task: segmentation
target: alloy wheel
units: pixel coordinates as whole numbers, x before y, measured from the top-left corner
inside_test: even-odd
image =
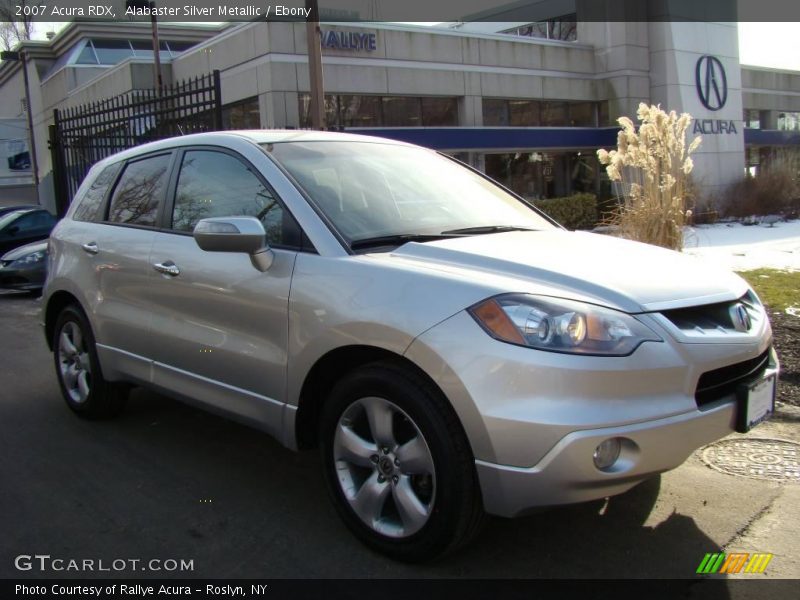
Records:
[[[366,397],[354,401],[342,414],[336,426],[333,444],[333,454],[338,482],[347,501],[360,520],[375,531],[388,537],[401,538],[410,536],[422,529],[431,516],[436,494],[436,479],[434,462],[428,445],[418,426],[401,408],[385,399],[376,397]]]
[[[59,334],[57,350],[59,370],[64,387],[71,400],[78,405],[85,402],[91,392],[91,364],[86,340],[79,325],[73,321],[67,321],[63,326]]]

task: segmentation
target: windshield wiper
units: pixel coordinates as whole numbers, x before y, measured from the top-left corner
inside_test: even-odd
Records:
[[[491,226],[483,226],[471,227],[449,230],[441,232],[444,235],[476,235],[494,233],[516,231],[538,231],[538,230],[521,226],[501,225],[493,225]]]
[[[453,236],[448,234],[446,231],[441,234],[417,234],[415,233],[380,236],[355,240],[350,243],[351,249],[358,249],[387,246],[399,246],[408,242],[426,242],[446,239]]]

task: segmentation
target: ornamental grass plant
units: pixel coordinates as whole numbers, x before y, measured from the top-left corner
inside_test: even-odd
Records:
[[[693,166],[691,155],[702,141],[699,135],[687,146],[686,133],[693,119],[687,112],[677,116],[675,111],[666,112],[656,105],[641,103],[637,111],[638,129],[630,118],[622,117],[617,120],[622,129],[618,134],[616,151],[598,150],[597,154],[617,192],[619,205],[610,218],[610,224],[619,236],[680,251],[683,244],[683,227],[690,215],[686,208],[690,187],[690,176]]]

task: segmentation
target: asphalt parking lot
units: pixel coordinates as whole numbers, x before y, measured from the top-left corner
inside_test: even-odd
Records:
[[[451,577],[504,578],[691,578],[707,552],[767,552],[775,554],[765,574],[739,576],[753,578],[800,578],[800,532],[797,509],[800,504],[800,484],[765,481],[729,475],[708,468],[696,454],[680,468],[610,500],[556,509],[516,520],[492,518],[469,548],[433,565],[413,566],[394,563],[365,549],[344,529],[327,498],[315,453],[294,454],[263,434],[151,393],[135,390],[124,416],[113,421],[91,422],[74,417],[60,397],[50,355],[38,324],[40,301],[30,296],[0,293],[0,530],[0,578],[93,575],[16,570],[13,559],[22,554],[47,554],[68,559],[192,559],[194,571],[181,573],[121,572],[119,576],[228,578]],[[800,415],[785,408],[775,419],[751,432],[750,437],[800,441]]]

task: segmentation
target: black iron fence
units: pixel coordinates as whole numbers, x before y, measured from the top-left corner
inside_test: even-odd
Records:
[[[152,141],[178,135],[223,129],[219,70],[209,74],[156,89],[135,90],[123,95],[62,110],[54,109],[54,123],[49,130],[56,202],[59,215],[64,214],[83,179],[93,164],[119,151]]]

